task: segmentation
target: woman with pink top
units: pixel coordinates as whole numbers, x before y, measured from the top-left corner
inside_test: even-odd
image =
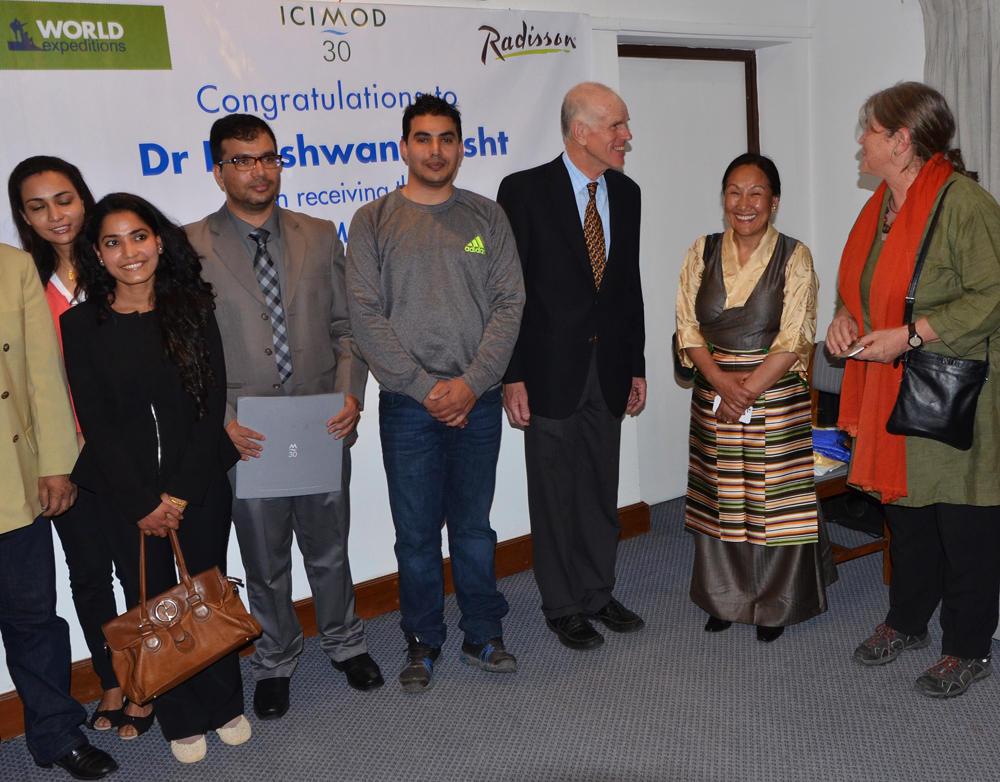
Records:
[[[57,157],[35,156],[24,160],[15,167],[8,180],[8,192],[13,218],[23,247],[34,259],[58,333],[60,329],[60,315],[84,299],[83,291],[79,288],[74,243],[87,215],[94,207],[94,199],[77,167]],[[151,707],[126,703],[104,648],[102,624],[118,615],[112,580],[112,559],[104,531],[102,507],[97,495],[81,488],[76,502],[70,510],[53,520],[65,554],[75,608],[91,657],[93,667],[101,682],[103,697],[87,724],[96,731],[117,728],[121,739],[134,739],[148,730],[153,720]]]

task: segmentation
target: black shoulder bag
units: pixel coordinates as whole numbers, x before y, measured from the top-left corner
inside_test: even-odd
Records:
[[[989,339],[987,339],[987,356],[985,361],[954,358],[917,349],[908,350],[901,358],[904,369],[898,396],[885,428],[889,433],[933,439],[960,450],[969,450],[973,443],[975,414],[979,395],[983,385],[989,379]],[[904,322],[910,323],[917,284],[946,192],[939,201],[917,260],[906,298]]]

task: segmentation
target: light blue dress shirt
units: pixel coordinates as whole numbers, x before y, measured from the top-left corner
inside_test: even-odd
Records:
[[[562,159],[568,171],[576,200],[581,224],[583,226],[586,208],[589,198],[587,184],[592,181],[574,165],[565,150],[562,155]],[[607,185],[603,173],[597,180],[598,185],[595,197],[597,211],[602,221],[605,243],[605,258],[608,258],[611,238],[609,201]]]

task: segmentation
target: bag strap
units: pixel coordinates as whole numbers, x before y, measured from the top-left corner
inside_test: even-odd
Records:
[[[193,604],[201,601],[193,581],[188,571],[175,529],[167,529],[180,578],[180,582],[187,588],[189,603]],[[140,541],[140,549],[139,553],[140,563],[139,571],[140,575],[140,625],[149,625],[149,620],[146,605],[145,533],[139,529]],[[161,466],[162,453],[159,424],[155,406],[151,401],[150,408],[156,437],[157,453],[157,469]]]
[[[168,531],[181,582],[188,588],[189,593],[194,591],[194,585],[186,565],[180,546],[176,530],[170,528]]]
[[[145,535],[142,530],[138,530],[140,539],[139,560],[140,602],[139,601],[140,615],[140,626],[149,624],[148,614],[146,608],[146,594],[145,541]]]
[[[189,603],[193,604],[201,602],[201,598],[189,573],[181,550],[178,537],[175,530],[169,528],[168,532],[181,582],[187,589]],[[146,586],[145,534],[139,529],[140,540],[139,561],[139,575],[140,597],[139,607],[140,627],[150,624],[146,604],[147,591]]]
[[[914,271],[905,300],[904,324],[909,323],[912,317],[912,312],[918,280],[924,264],[933,233],[936,227],[944,199],[952,182],[948,182],[945,186],[929,225],[921,248],[915,263]],[[986,345],[987,379],[989,379],[989,348],[990,338],[987,336]],[[905,360],[906,353],[901,357]]]
[[[942,205],[952,182],[948,182],[945,186],[932,216],[922,245],[916,260],[913,274],[905,300],[904,324],[909,323],[912,317],[912,312],[918,280],[922,270],[931,239],[936,228]]]

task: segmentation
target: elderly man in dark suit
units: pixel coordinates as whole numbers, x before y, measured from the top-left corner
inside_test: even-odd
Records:
[[[510,218],[523,268],[527,297],[519,338],[504,380],[504,406],[511,425],[524,428],[529,505],[535,573],[548,626],[568,648],[591,649],[604,642],[589,620],[597,619],[614,632],[641,630],[644,621],[612,596],[619,529],[617,501],[621,419],[624,413],[637,414],[645,403],[644,319],[639,270],[640,191],[636,183],[620,172],[630,136],[626,104],[611,89],[596,83],[581,83],[567,93],[560,113],[565,152],[549,163],[505,177],[496,196]]]
[[[356,353],[348,318],[344,274],[344,249],[331,222],[279,208],[275,202],[280,186],[281,159],[271,127],[255,116],[234,113],[216,121],[209,136],[215,180],[227,198],[221,210],[186,228],[192,244],[203,258],[203,276],[213,284],[227,367],[228,387],[227,431],[244,460],[257,457],[267,445],[264,433],[242,426],[235,415],[236,397],[346,393],[346,404],[326,422],[329,434],[345,442],[341,491],[286,498],[233,500],[233,517],[245,569],[251,610],[264,629],[251,660],[257,682],[254,699],[255,713],[264,720],[281,717],[289,707],[289,682],[304,640],[292,601],[290,546],[294,530],[312,591],[321,647],[354,689],[369,690],[384,684],[379,668],[368,654],[362,620],[355,614],[355,597],[348,559],[350,457],[346,446],[355,439],[368,368]]]

